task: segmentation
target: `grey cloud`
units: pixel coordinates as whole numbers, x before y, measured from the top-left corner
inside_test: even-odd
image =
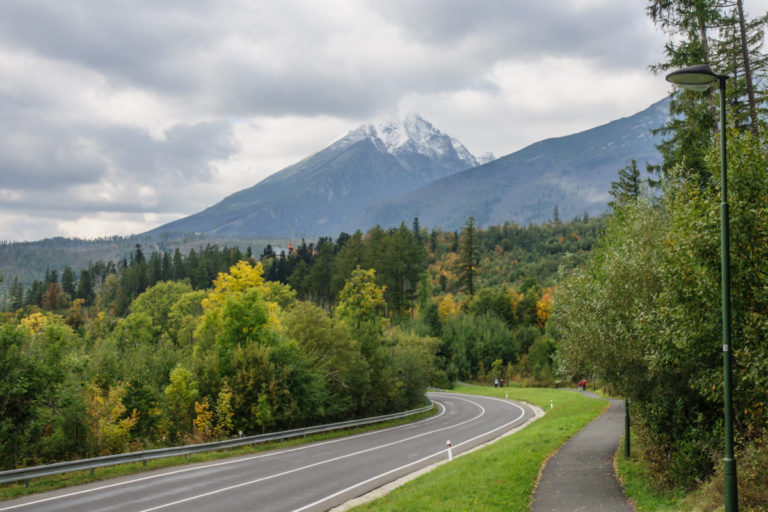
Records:
[[[141,86],[150,86],[186,92],[197,87],[184,70],[191,49],[207,47],[211,40],[220,36],[219,28],[210,22],[205,2],[154,2],[150,4],[123,0],[106,2],[79,0],[63,2],[51,2],[43,0],[5,0],[0,6],[0,39],[10,46],[33,51],[40,55],[81,65],[101,73],[113,80]]]
[[[232,136],[230,124],[224,120],[185,125],[177,125],[166,131],[164,140],[154,140],[146,133],[138,129],[118,126],[108,127],[93,133],[106,154],[110,155],[117,168],[125,174],[153,182],[159,180],[209,180],[212,173],[211,163],[215,160],[226,158],[236,151],[237,147]],[[178,184],[183,185],[183,181]]]
[[[146,88],[161,96],[181,98],[195,108],[212,109],[215,115],[272,115],[291,114],[308,115],[327,114],[348,117],[365,117],[396,103],[403,93],[442,92],[474,87],[493,59],[490,52],[477,56],[472,49],[435,52],[427,56],[395,55],[393,62],[380,62],[375,52],[377,41],[369,41],[374,51],[372,56],[345,63],[343,56],[325,49],[324,45],[334,37],[333,30],[316,23],[299,3],[260,4],[256,7],[230,2],[146,2],[138,1],[96,2],[85,0],[66,2],[46,2],[42,0],[9,0],[0,5],[0,42],[79,65],[99,73],[110,83]],[[438,26],[435,37],[446,35],[454,28],[459,36],[472,26],[459,23],[470,16],[444,16],[446,26]],[[442,19],[436,14],[446,10],[439,6],[421,5],[422,13],[427,19]],[[240,44],[234,51],[229,45],[234,38]]]
[[[64,127],[40,120],[36,122],[10,122],[6,117],[1,124],[4,136],[0,138],[0,173],[3,177],[0,188],[16,190],[44,188],[58,188],[98,181],[104,173],[104,161],[91,153],[88,147],[92,142],[71,127]]]
[[[474,42],[478,47],[477,57],[481,59],[496,59],[506,55],[510,57],[535,57],[548,54],[581,57],[598,60],[605,64],[625,66],[646,65],[654,56],[650,47],[647,52],[639,51],[637,42],[647,38],[645,19],[641,4],[636,2],[610,1],[603,4],[577,9],[564,0],[512,2],[505,0],[489,0],[481,2],[468,2],[461,0],[392,0],[385,2],[370,0],[369,5],[397,24],[406,28],[411,36],[428,44],[440,46]]]
[[[1,0],[0,5],[0,52],[4,55],[16,53],[23,56],[0,70],[0,190],[14,192],[5,209],[30,212],[66,205],[65,211],[153,212],[188,211],[193,200],[211,203],[220,198],[204,198],[200,186],[215,179],[214,162],[238,153],[228,117],[321,115],[359,120],[393,108],[407,95],[430,95],[468,90],[497,91],[499,86],[485,78],[499,60],[532,59],[547,55],[584,58],[603,66],[643,68],[655,58],[637,42],[647,39],[642,1],[606,1],[602,6],[573,10],[564,1],[360,0],[373,15],[357,24],[343,17],[315,17],[325,5],[291,0],[242,2],[237,0],[66,0]],[[109,122],[74,109],[114,92],[137,93],[168,106],[169,115],[188,120],[167,130],[164,141],[153,139],[148,133],[108,115]],[[21,69],[28,54],[43,58],[32,59],[40,75],[34,91],[2,89],[3,77],[14,65]],[[106,181],[119,185],[125,196],[110,200],[91,197],[72,202],[72,193]],[[143,185],[157,190],[159,205],[129,195]],[[66,104],[69,93],[77,97],[80,80],[98,80],[97,84],[82,84],[84,94],[74,106]],[[64,85],[44,73],[50,63],[55,67],[50,76],[74,76]],[[353,43],[359,41],[365,48],[344,48],[346,31]],[[379,33],[399,40],[377,41]]]
[[[185,199],[184,190],[210,181],[213,177],[212,161],[225,159],[237,150],[228,122],[218,121],[176,126],[167,131],[166,140],[154,140],[147,134],[137,129],[117,126],[105,127],[85,126],[64,128],[58,127],[20,133],[18,125],[8,132],[11,136],[0,140],[0,172],[3,176],[2,189],[16,191],[21,197],[13,202],[6,201],[5,209],[55,209],[71,203],[73,193],[81,186],[96,185],[106,180],[135,187],[145,185],[155,188],[164,195],[164,191],[172,190],[171,198],[164,199],[162,205],[148,204],[131,195],[107,200],[91,197],[80,199],[69,207],[75,211],[149,212],[168,207],[177,209]],[[33,159],[27,152],[7,143],[15,138],[30,140],[38,146]],[[91,152],[84,154],[77,146],[86,142]]]

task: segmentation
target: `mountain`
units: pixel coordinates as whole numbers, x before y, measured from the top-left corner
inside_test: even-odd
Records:
[[[231,195],[203,211],[156,228],[148,234],[175,233],[203,233],[216,236],[268,236],[305,237],[338,233],[343,225],[363,212],[366,207],[407,194],[431,182],[479,164],[478,160],[458,141],[441,132],[415,113],[401,120],[360,126],[318,153],[282,170],[251,187]]]
[[[418,217],[421,225],[453,230],[464,225],[469,216],[474,216],[477,223],[487,226],[501,224],[508,221],[524,225],[552,220],[556,206],[561,219],[569,219],[587,213],[594,216],[606,212],[611,182],[617,180],[618,171],[635,159],[639,168],[644,171],[646,163],[659,164],[662,159],[656,148],[661,136],[651,135],[650,130],[661,126],[668,118],[668,99],[664,99],[636,114],[573,135],[540,141],[519,151],[484,164],[440,179],[398,198],[370,206],[361,216],[349,220],[345,226],[346,231],[377,225],[394,226]]]
[[[231,195],[206,210],[159,227],[147,234],[195,233],[214,238],[241,237],[255,238],[336,236],[342,231],[366,230],[376,224],[386,227],[407,223],[418,217],[422,226],[456,230],[472,215],[480,225],[500,224],[508,221],[520,224],[539,223],[553,219],[556,207],[562,220],[585,214],[598,215],[606,211],[611,183],[617,179],[618,171],[635,159],[642,170],[646,163],[659,163],[661,158],[656,148],[661,138],[650,133],[668,119],[668,98],[636,114],[573,135],[543,140],[499,159],[490,154],[476,158],[457,140],[441,132],[415,113],[401,120],[360,126],[326,148],[248,188]]]

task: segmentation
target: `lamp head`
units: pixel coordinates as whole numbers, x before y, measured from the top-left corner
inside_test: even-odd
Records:
[[[707,63],[684,68],[670,73],[666,76],[666,80],[680,87],[687,89],[698,91],[704,91],[708,89],[717,82],[722,77],[714,72]]]

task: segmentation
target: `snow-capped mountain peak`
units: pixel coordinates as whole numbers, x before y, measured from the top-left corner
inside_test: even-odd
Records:
[[[368,138],[379,150],[390,154],[405,164],[408,156],[415,154],[424,156],[436,160],[459,160],[463,168],[470,168],[478,165],[478,160],[460,141],[443,133],[416,113],[410,113],[397,120],[379,121],[361,126],[351,131],[336,143],[346,145]]]

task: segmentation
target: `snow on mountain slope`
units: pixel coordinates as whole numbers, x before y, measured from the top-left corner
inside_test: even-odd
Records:
[[[460,161],[468,168],[479,165],[478,159],[458,140],[443,133],[417,114],[411,113],[398,120],[383,121],[363,125],[351,131],[335,143],[342,146],[346,146],[364,139],[370,139],[379,150],[390,154],[401,160],[407,160],[403,164],[408,165],[408,155],[420,155],[433,160],[443,160],[454,159]]]

